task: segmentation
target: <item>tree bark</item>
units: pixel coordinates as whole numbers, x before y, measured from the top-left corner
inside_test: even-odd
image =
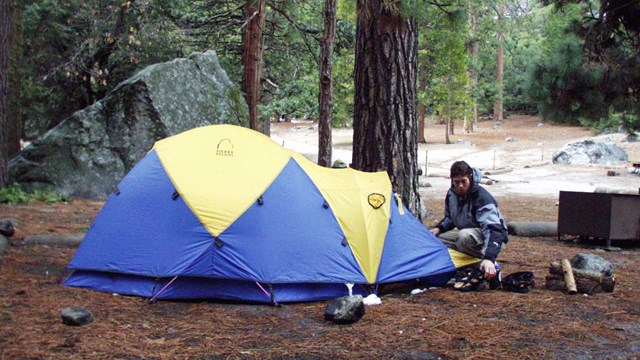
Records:
[[[358,0],[357,5],[357,19],[355,56],[354,137],[352,164],[354,168],[365,171],[387,171],[396,193],[400,195],[406,207],[420,218],[420,198],[418,193],[417,156],[417,123],[416,119],[417,101],[416,95],[417,55],[417,34],[415,20],[403,17],[389,0]]]
[[[8,144],[9,136],[8,131],[11,129],[10,120],[6,111],[8,102],[8,79],[11,55],[11,51],[13,47],[16,3],[14,0],[0,0],[0,187],[5,187],[8,183],[8,166],[9,148]]]
[[[21,95],[21,81],[17,65],[21,63],[22,59],[22,53],[21,49],[22,39],[22,27],[21,16],[24,5],[22,2],[14,2],[15,6],[13,16],[13,37],[12,44],[9,55],[9,68],[7,78],[7,89],[12,89],[7,94],[6,115],[7,119],[7,161],[14,156],[21,150],[20,141],[23,136],[23,125],[22,116],[20,110],[22,98]]]
[[[320,59],[319,82],[319,105],[318,134],[319,138],[318,161],[319,166],[331,167],[332,157],[332,126],[333,96],[332,92],[333,86],[333,78],[332,74],[333,64],[332,58],[335,38],[336,16],[336,0],[325,0],[324,21],[324,34],[321,42]]]
[[[451,121],[449,117],[448,117],[444,120],[445,128],[445,144],[451,144],[449,135],[450,133],[450,121]]]
[[[503,48],[504,36],[502,31],[500,30],[497,35],[497,39],[498,43],[496,50],[496,76],[497,90],[496,97],[494,101],[494,121],[503,121],[503,92],[504,65],[503,52]],[[503,17],[504,9],[504,5],[502,2],[499,6],[498,15],[498,21],[500,24]]]
[[[265,20],[265,0],[248,0],[245,15],[245,28],[243,42],[243,62],[244,70],[243,89],[249,109],[250,123],[250,128],[263,133],[269,136],[270,131],[268,122],[261,122],[259,118],[259,114],[257,106],[260,99],[260,93],[263,53],[263,32]]]

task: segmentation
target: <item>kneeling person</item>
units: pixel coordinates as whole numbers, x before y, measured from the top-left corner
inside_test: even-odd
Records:
[[[451,186],[447,193],[445,201],[445,217],[430,231],[449,247],[456,250],[481,259],[480,269],[488,280],[497,275],[495,262],[501,249],[508,241],[507,227],[494,197],[484,188],[480,186],[482,171],[471,167],[464,161],[457,161],[452,164],[450,172]]]

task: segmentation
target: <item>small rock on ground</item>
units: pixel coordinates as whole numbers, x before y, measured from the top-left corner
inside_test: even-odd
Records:
[[[89,324],[93,322],[94,318],[91,312],[86,309],[77,307],[69,307],[61,309],[61,317],[64,324],[69,325],[76,326],[80,326]]]

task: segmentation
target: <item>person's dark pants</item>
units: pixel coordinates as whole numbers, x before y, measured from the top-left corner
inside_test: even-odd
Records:
[[[482,239],[482,233],[480,228],[469,228],[461,230],[455,229],[442,233],[438,237],[447,247],[469,255],[475,257],[482,259],[484,255],[484,243]]]

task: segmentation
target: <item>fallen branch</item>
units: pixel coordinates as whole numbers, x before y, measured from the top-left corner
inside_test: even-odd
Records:
[[[612,292],[615,286],[615,278],[612,276],[607,276],[586,270],[572,268],[572,272],[576,287],[577,292],[581,293],[590,294],[605,292]],[[546,276],[545,281],[545,288],[552,290],[566,290],[567,286],[562,265],[558,262],[552,262],[549,268],[549,275]]]
[[[565,283],[568,294],[573,295],[577,293],[577,289],[575,279],[573,274],[572,267],[568,259],[563,259],[562,262],[562,266]]]

